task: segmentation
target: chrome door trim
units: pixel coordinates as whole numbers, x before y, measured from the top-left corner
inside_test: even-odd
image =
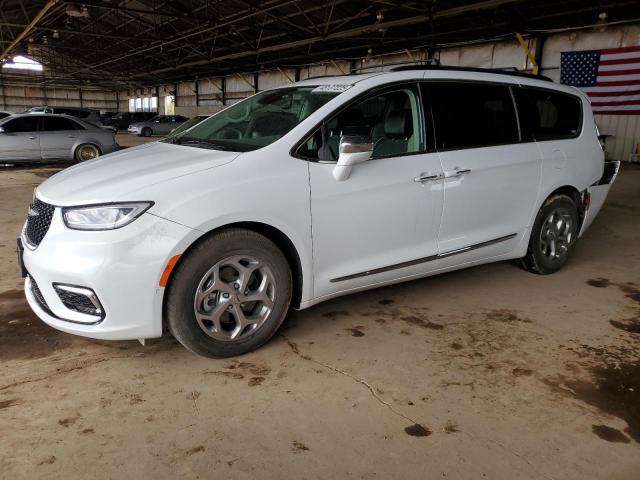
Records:
[[[389,271],[408,267],[424,263],[443,258],[451,257],[452,256],[488,246],[505,241],[509,240],[517,236],[517,233],[513,233],[508,235],[476,244],[449,251],[396,264],[377,268],[337,278],[329,280],[331,283],[335,283],[345,281]]]

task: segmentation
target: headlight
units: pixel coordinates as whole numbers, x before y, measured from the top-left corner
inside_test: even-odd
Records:
[[[108,230],[120,228],[132,222],[152,206],[154,202],[133,202],[129,203],[123,203],[62,208],[62,213],[65,224],[68,228],[80,230]]]

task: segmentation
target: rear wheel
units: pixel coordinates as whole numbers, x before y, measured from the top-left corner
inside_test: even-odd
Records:
[[[292,296],[292,277],[286,258],[273,242],[258,233],[242,229],[229,229],[214,234],[202,241],[182,259],[171,276],[166,306],[166,317],[169,329],[177,340],[194,353],[209,357],[228,357],[242,354],[258,348],[273,336],[286,316]]]
[[[579,231],[579,218],[577,208],[574,202],[568,195],[553,195],[547,199],[537,215],[532,231],[528,248],[527,254],[521,261],[522,266],[529,271],[540,274],[551,274],[561,269],[569,259],[573,252]]]
[[[141,135],[145,137],[149,137],[152,136],[153,132],[151,128],[147,127],[144,127],[141,132]]]
[[[91,160],[98,157],[101,153],[99,148],[93,144],[83,144],[75,149],[74,157],[77,162],[81,162]]]

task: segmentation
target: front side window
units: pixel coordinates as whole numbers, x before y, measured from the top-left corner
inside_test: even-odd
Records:
[[[402,155],[419,152],[424,149],[423,140],[420,101],[417,88],[413,85],[395,87],[391,90],[382,92],[367,98],[344,110],[326,123],[327,148],[328,159],[337,160],[339,153],[339,146],[340,138],[344,135],[358,135],[371,139],[374,146],[372,158]]]
[[[467,82],[426,82],[421,85],[423,89],[423,96],[431,106],[435,128],[436,145],[439,150],[449,150],[515,143],[519,141],[518,125],[512,97],[508,86]]]
[[[330,89],[312,86],[281,88],[262,92],[229,107],[192,128],[184,134],[171,139],[171,143],[237,151],[250,151],[264,147],[278,140],[323,105],[340,93]]]
[[[6,133],[13,133],[34,132],[38,130],[38,126],[41,116],[23,116],[4,123],[1,125]]]
[[[422,125],[422,112],[419,94],[416,85],[399,85],[384,90],[356,102],[325,122],[323,126],[306,139],[300,146],[297,153],[304,158],[328,161],[337,161],[339,154],[339,146],[341,138],[346,135],[354,135],[370,139],[374,146],[372,158],[399,156],[424,151],[425,143]]]
[[[581,127],[581,103],[579,99],[573,96],[547,90],[522,87],[514,89],[523,137],[525,141],[540,140],[547,140],[559,138],[569,138],[578,135]]]

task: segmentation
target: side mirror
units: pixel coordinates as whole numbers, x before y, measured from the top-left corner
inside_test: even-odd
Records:
[[[342,136],[339,145],[339,156],[338,161],[333,171],[334,178],[338,181],[343,181],[348,179],[354,166],[360,163],[367,161],[371,158],[373,151],[373,144],[369,138],[358,136]]]

